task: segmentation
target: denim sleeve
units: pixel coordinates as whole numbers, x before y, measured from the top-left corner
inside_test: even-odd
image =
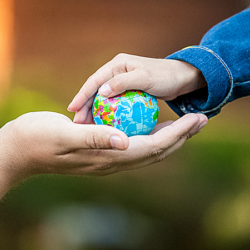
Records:
[[[220,113],[222,107],[228,103],[234,100],[245,96],[250,95],[250,8],[247,9],[220,23],[213,27],[203,38],[200,45],[188,47],[174,53],[166,58],[184,61],[199,69],[203,74],[207,82],[207,87],[179,97],[166,103],[180,116],[193,112],[198,112],[206,114],[210,118]]]

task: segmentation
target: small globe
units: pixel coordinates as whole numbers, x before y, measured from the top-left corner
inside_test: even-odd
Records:
[[[152,131],[156,124],[158,119],[159,109],[157,99],[153,96],[141,91],[135,90],[130,90],[111,98],[106,98],[98,94],[96,96],[93,103],[92,111],[93,117],[95,124],[100,125],[108,125],[116,128],[124,132],[127,136],[142,135],[147,135]]]

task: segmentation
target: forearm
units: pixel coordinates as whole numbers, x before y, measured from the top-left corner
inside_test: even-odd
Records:
[[[211,117],[219,113],[222,107],[231,101],[250,94],[250,70],[249,72],[250,64],[250,8],[220,23],[211,29],[203,38],[200,45],[188,47],[169,56],[168,59],[172,59],[184,61],[192,65],[201,71],[205,78],[209,89],[205,89],[194,92],[184,96],[180,96],[168,104],[180,115],[191,112],[202,112],[209,117]]]
[[[181,62],[180,60],[180,65],[179,63],[177,70],[176,68],[176,72],[181,72],[181,74],[179,73],[175,73],[181,78],[177,80],[179,87],[179,91],[176,93],[178,97],[179,96],[184,95],[197,90],[207,87],[207,83],[201,71],[195,67],[190,64],[183,61]]]
[[[9,124],[6,124],[5,126],[0,129],[0,199],[3,197],[12,186],[13,184],[11,180],[12,179],[11,174],[11,167],[12,169],[11,163],[14,159],[12,157],[10,153],[9,144],[7,140],[8,133],[6,130],[6,126],[9,126]]]
[[[10,183],[10,182],[6,173],[6,172],[1,170],[0,173],[0,199],[5,195],[12,186]]]
[[[15,185],[21,180],[26,178],[26,174],[22,166],[24,166],[24,159],[17,147],[12,135],[13,121],[12,121],[3,126],[0,130],[0,199]]]

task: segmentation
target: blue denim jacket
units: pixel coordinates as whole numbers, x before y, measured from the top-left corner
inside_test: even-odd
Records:
[[[250,8],[247,9],[216,25],[204,36],[199,46],[191,46],[176,52],[165,59],[174,59],[184,61],[199,69],[203,74],[207,82],[207,87],[179,97],[167,103],[179,116],[193,112],[200,112],[206,114],[209,118],[218,114],[223,106],[234,100],[245,96],[250,95]]]

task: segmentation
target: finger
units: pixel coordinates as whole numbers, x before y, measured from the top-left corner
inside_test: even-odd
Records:
[[[172,145],[163,152],[162,153],[162,154],[157,157],[159,157],[158,160],[159,162],[162,158],[162,160],[166,158],[166,157],[174,152],[180,148],[186,141],[186,140],[190,138],[187,134],[186,136],[183,136]]]
[[[87,103],[89,99],[93,97],[93,96],[97,91],[101,83],[105,83],[111,77],[106,76],[106,78],[104,74],[102,74],[100,70],[100,72],[97,72],[90,77],[88,79],[84,84],[80,90],[69,105],[68,108],[68,110],[72,112],[76,112],[77,111]]]
[[[157,132],[161,129],[172,124],[174,121],[170,120],[165,122],[164,122],[156,125],[155,127],[150,134],[153,134]]]
[[[175,124],[168,122],[163,123],[157,128],[164,127],[152,136],[135,136],[129,138],[129,146],[127,150],[123,151],[116,151],[110,150],[106,151],[100,150],[98,152],[91,150],[88,152],[89,158],[89,168],[87,172],[96,175],[105,175],[117,172],[125,171],[133,169],[137,169],[155,163],[164,159],[170,154],[182,146],[189,137],[189,133],[194,133],[198,131],[201,123],[208,119],[204,116],[200,115],[194,115],[190,114],[180,119],[182,123],[182,125],[179,120]],[[81,163],[82,158],[81,151],[79,151],[71,157],[74,157],[74,161],[79,158],[79,163]],[[94,158],[98,167],[94,169],[91,164],[93,160]],[[175,126],[174,130],[169,130],[166,128]],[[153,140],[152,137],[155,137],[159,137]],[[170,138],[174,137],[174,140]]]
[[[116,75],[112,78],[106,83],[100,87],[99,91],[100,95],[104,96],[105,97],[112,97],[124,92],[124,91],[134,89],[138,89],[144,91],[148,89],[147,82],[145,79],[144,74],[142,70],[136,69],[136,70]]]
[[[68,110],[73,112],[77,111],[82,107],[83,107],[88,100],[97,92],[101,85],[102,85],[112,78],[114,75],[126,72],[126,63],[120,60],[116,57],[107,63],[96,71],[93,75],[89,77],[85,83],[68,107]]]
[[[181,132],[179,131],[180,133],[178,137],[178,134],[176,139],[177,139],[172,145],[167,148],[163,149],[160,149],[156,155],[155,162],[161,161],[178,149],[184,144],[186,140],[190,138],[194,135],[200,132],[202,127],[204,127],[207,122],[207,117],[204,115],[197,115],[199,119],[199,122],[197,123],[195,122],[195,118],[189,115],[190,121],[189,127],[191,124],[189,131],[187,127]],[[192,124],[191,126],[192,120],[190,119],[193,119],[193,126]],[[180,125],[179,123],[178,126]]]
[[[129,140],[127,136],[121,131],[112,127],[103,125],[84,125],[71,123],[67,126],[63,126],[63,131],[58,131],[60,142],[64,148],[65,148],[69,151],[73,151],[83,149],[113,149],[126,150],[129,145]]]
[[[207,120],[206,116],[202,115],[194,114],[188,114],[173,123],[170,121],[160,124],[156,129],[155,134],[149,136],[131,137],[130,145],[128,149],[122,153],[128,152],[128,151],[132,152],[130,158],[136,160],[141,159],[137,161],[136,168],[143,167],[163,160],[170,154],[182,146],[186,140],[192,136],[200,131],[200,125],[205,126],[204,125]],[[127,169],[135,168],[134,166],[128,167]],[[143,152],[139,149],[143,147]]]
[[[74,119],[74,122],[80,124],[88,124],[89,122],[89,118],[92,117],[92,108],[94,97],[93,97],[89,99],[84,106],[77,111],[76,112]]]
[[[85,124],[95,124],[92,113],[92,111],[90,110],[84,123]]]
[[[207,117],[205,115],[199,114],[187,114],[176,121],[169,126],[167,126],[155,133],[152,137],[153,140],[157,146],[158,147],[163,149],[173,145],[175,143],[182,137],[186,135],[190,136],[191,137],[196,134],[201,130],[201,126],[205,125],[207,121]]]
[[[94,124],[93,121],[92,111],[91,110],[87,110],[85,114],[85,110],[81,109],[80,110],[76,112],[74,117],[73,122],[77,124]]]

